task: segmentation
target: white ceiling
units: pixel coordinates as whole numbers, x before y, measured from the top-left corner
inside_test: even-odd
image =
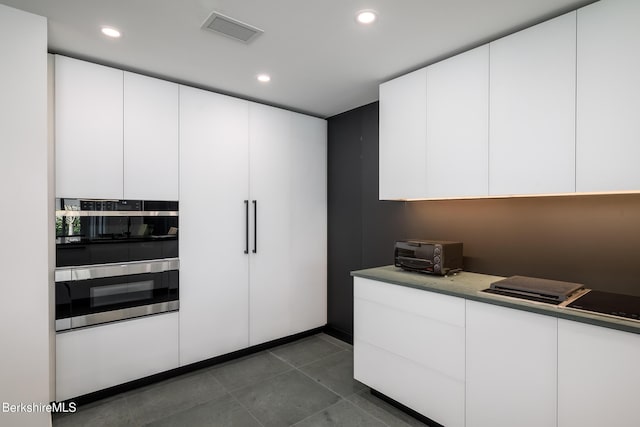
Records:
[[[206,0],[1,0],[4,4],[47,17],[49,24],[49,47],[50,51],[267,103],[323,117],[328,117],[377,100],[379,83],[588,3],[592,0]],[[200,29],[201,25],[214,10],[264,30],[263,34],[248,45]],[[366,28],[355,22],[355,12],[362,9],[375,9],[379,15],[378,22]],[[114,26],[122,31],[122,37],[116,40],[108,39],[98,31],[102,25]],[[255,77],[260,72],[270,73],[272,80],[267,84],[259,83]]]

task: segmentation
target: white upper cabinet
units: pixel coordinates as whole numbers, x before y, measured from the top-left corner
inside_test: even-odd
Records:
[[[432,198],[476,196],[488,196],[488,140],[489,118],[488,114],[489,96],[489,46],[485,45],[427,67],[426,76],[426,98],[427,102],[426,119],[426,197]],[[400,178],[404,175],[396,173]]]
[[[491,195],[570,193],[575,191],[575,116],[576,82],[576,12],[572,12],[490,43],[490,117],[489,190]]]
[[[123,192],[123,71],[56,55],[55,60],[55,128],[56,171],[56,197],[122,199]]]
[[[640,108],[640,4],[637,0],[603,0],[578,10],[577,96],[577,145],[576,166],[577,192],[640,190],[640,168],[637,163],[640,158],[640,121],[637,116]]]
[[[379,126],[379,199],[401,199],[422,198],[426,196],[426,91],[427,84],[426,75],[426,69],[422,69],[380,85]]]
[[[124,76],[124,199],[178,200],[178,85],[173,83],[131,73],[125,71]]]
[[[56,56],[55,70],[56,146],[56,197],[123,199],[178,200],[178,86],[172,83],[62,56]]]

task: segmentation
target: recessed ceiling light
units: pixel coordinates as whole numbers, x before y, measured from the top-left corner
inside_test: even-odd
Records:
[[[265,74],[259,74],[257,77],[258,81],[265,83],[270,81],[271,79],[271,77],[269,75]]]
[[[377,16],[376,12],[373,10],[362,10],[358,12],[356,16],[356,20],[360,23],[365,24],[370,24],[374,22],[376,20]]]
[[[101,32],[105,35],[112,38],[117,38],[121,36],[121,35],[120,31],[112,27],[101,27]]]

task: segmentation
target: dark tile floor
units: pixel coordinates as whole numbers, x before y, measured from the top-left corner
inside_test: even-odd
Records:
[[[353,352],[351,346],[325,334],[320,334],[219,365],[194,372],[80,407],[75,414],[57,414],[53,420],[54,427],[81,426],[175,426],[186,427],[209,426],[223,427],[322,426],[425,426],[422,423],[370,394],[367,387],[353,379]]]

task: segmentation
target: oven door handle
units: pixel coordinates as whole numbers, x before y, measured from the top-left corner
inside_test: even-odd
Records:
[[[179,258],[168,258],[166,259],[151,261],[138,261],[126,263],[118,263],[76,267],[60,268],[56,269],[56,281],[76,281],[121,276],[150,273],[159,273],[174,270],[179,270]],[[57,278],[65,278],[60,280]]]

